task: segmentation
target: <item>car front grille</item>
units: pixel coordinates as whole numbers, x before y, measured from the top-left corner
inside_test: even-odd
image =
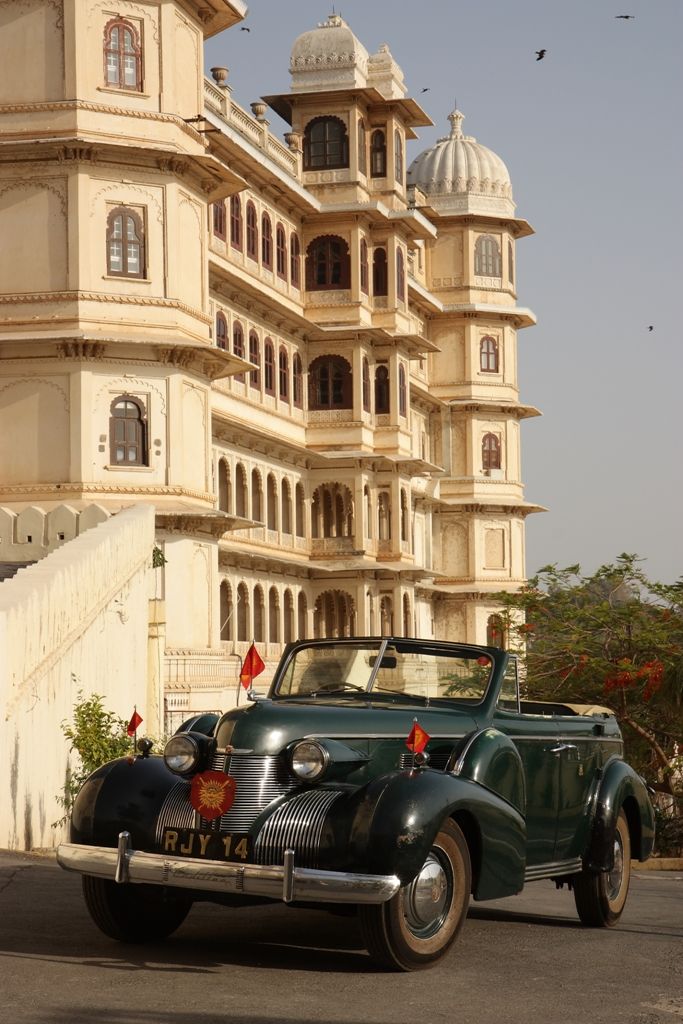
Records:
[[[315,789],[306,791],[292,798],[276,809],[266,821],[257,838],[254,849],[254,861],[259,864],[283,864],[285,849],[293,849],[295,856],[295,862],[298,866],[313,868],[318,866],[317,857],[325,818],[334,801],[341,795],[340,791]]]
[[[238,833],[247,832],[261,812],[275,800],[285,796],[300,785],[289,773],[279,757],[273,756],[236,753],[229,755],[222,753],[214,755],[211,766],[212,770],[228,772],[236,781],[235,799],[229,810],[219,818],[210,821],[200,818],[190,804],[190,782],[180,779],[167,795],[159,815],[156,832],[157,843],[161,844],[165,829],[198,829],[223,833]]]

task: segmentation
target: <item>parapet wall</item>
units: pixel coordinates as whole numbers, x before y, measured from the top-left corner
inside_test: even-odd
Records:
[[[56,846],[63,837],[63,829],[51,825],[64,814],[58,798],[64,787],[70,758],[68,744],[59,725],[69,719],[79,695],[102,694],[107,709],[128,720],[136,704],[150,733],[159,732],[153,709],[148,717],[148,652],[150,580],[154,534],[154,509],[140,504],[122,512],[63,545],[36,564],[20,570],[15,577],[0,584],[0,848],[26,850]]]

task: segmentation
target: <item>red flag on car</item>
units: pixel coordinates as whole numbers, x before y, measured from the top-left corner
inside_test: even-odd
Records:
[[[417,720],[415,720],[412,728],[405,742],[407,747],[412,753],[417,754],[423,752],[430,738],[429,734],[417,723]]]
[[[139,725],[143,722],[143,718],[139,714],[135,708],[133,714],[128,724],[127,728],[127,732],[128,736],[133,736],[136,732]]]
[[[261,658],[253,642],[244,659],[240,675],[240,682],[245,689],[250,689],[254,678],[260,674],[265,668],[265,664]]]

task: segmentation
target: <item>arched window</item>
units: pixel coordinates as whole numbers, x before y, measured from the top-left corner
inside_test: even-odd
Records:
[[[370,373],[368,360],[364,356],[362,366],[362,400],[363,410],[368,412],[371,411],[371,402],[370,397],[371,393],[370,382]]]
[[[500,249],[498,243],[494,237],[490,235],[482,235],[477,238],[475,245],[474,271],[476,275],[482,276],[497,277],[501,277],[501,260]]]
[[[276,268],[278,276],[286,281],[287,278],[287,247],[285,231],[282,224],[278,223],[276,230]]]
[[[384,491],[379,493],[378,498],[378,540],[391,540],[391,502],[389,493]]]
[[[384,595],[380,602],[380,628],[382,636],[390,636],[394,634],[393,623],[393,603],[390,597]]]
[[[409,530],[408,501],[407,500],[406,491],[401,489],[400,502],[400,520],[401,540],[404,542],[408,542]]]
[[[222,312],[218,312],[216,319],[216,344],[218,348],[225,350],[227,349],[227,330],[228,332],[226,317]]]
[[[373,535],[372,518],[372,505],[370,491],[367,483],[364,488],[365,514],[365,530],[367,539],[372,539]]]
[[[508,242],[508,278],[510,283],[514,283],[514,258],[513,245],[511,239]]]
[[[298,635],[298,639],[305,639],[307,635],[307,603],[305,594],[301,591],[298,596],[297,605]]]
[[[303,377],[302,360],[298,353],[294,355],[292,377],[292,390],[293,404],[299,408],[303,408]]]
[[[481,339],[480,346],[480,368],[482,372],[493,372],[497,373],[499,370],[498,345],[496,340],[490,336],[486,336]]]
[[[142,401],[127,394],[118,397],[113,400],[110,407],[110,460],[112,465],[148,466],[146,409]]]
[[[345,240],[338,236],[320,236],[312,241],[308,247],[306,259],[306,287],[310,290],[344,289],[349,287],[350,279],[350,263],[348,246]]]
[[[145,278],[145,238],[143,218],[139,213],[129,207],[119,206],[109,212],[107,220],[107,273],[113,276],[133,278]]]
[[[404,594],[403,599],[403,635],[409,638],[412,634],[412,619],[410,601],[408,594]]]
[[[360,288],[363,293],[368,294],[369,288],[368,251],[367,241],[363,238],[360,243]]]
[[[279,395],[280,399],[287,401],[289,397],[289,370],[288,355],[285,348],[281,347],[279,351],[278,365],[279,373]]]
[[[405,264],[403,252],[402,248],[398,248],[396,254],[397,293],[398,300],[404,302],[405,300]]]
[[[233,616],[232,592],[227,580],[222,580],[220,587],[220,641],[229,641],[233,639],[232,621]]]
[[[218,506],[220,510],[229,513],[232,507],[231,481],[230,472],[230,467],[223,458],[219,461],[218,474]]]
[[[267,499],[267,525],[269,529],[274,531],[278,529],[278,505],[277,484],[274,476],[271,472],[267,478],[267,487],[266,491]]]
[[[388,293],[388,280],[386,252],[382,247],[374,250],[373,263],[373,292],[374,296],[386,296]]]
[[[267,337],[264,347],[264,389],[267,394],[275,396],[275,368],[274,347],[271,339]]]
[[[235,321],[233,328],[233,353],[240,358],[244,358],[244,338],[242,326],[239,321]]]
[[[366,135],[364,123],[362,119],[359,119],[357,126],[358,169],[364,176],[367,172],[366,147]]]
[[[242,464],[238,463],[236,467],[236,477],[235,514],[241,518],[247,518],[249,513],[249,499],[246,470]]]
[[[253,630],[254,640],[258,642],[263,643],[265,639],[264,625],[265,613],[265,601],[262,586],[256,586],[254,590],[254,625]]]
[[[104,56],[105,84],[109,87],[142,92],[142,52],[138,32],[132,23],[121,18],[114,18],[107,23],[104,32]]]
[[[390,410],[389,375],[388,368],[382,365],[377,368],[375,375],[375,413],[380,414],[388,414]]]
[[[262,264],[267,269],[272,269],[272,227],[270,218],[268,214],[264,213],[261,220],[262,247]]]
[[[403,143],[401,135],[399,131],[395,129],[394,136],[394,153],[395,175],[395,180],[401,184],[403,184],[403,167],[404,163],[403,158]]]
[[[237,194],[230,197],[230,238],[232,247],[241,250],[242,248],[242,218],[240,197]]]
[[[386,140],[384,132],[378,129],[373,132],[371,138],[371,177],[386,177]]]
[[[484,470],[501,469],[501,449],[500,440],[498,436],[492,433],[488,433],[483,436],[482,443],[482,466]]]
[[[262,490],[261,477],[257,470],[253,468],[251,476],[251,518],[258,522],[263,522],[263,513]]]
[[[283,479],[281,491],[281,531],[286,534],[291,534],[292,530],[292,509],[291,490],[289,481]]]
[[[487,623],[486,644],[489,646],[505,648],[505,638],[503,618],[499,614],[495,614],[488,617]]]
[[[249,593],[246,585],[243,581],[238,587],[237,596],[237,641],[247,641],[250,632],[249,628],[250,612]]]
[[[307,124],[304,134],[303,155],[303,164],[304,170],[315,170],[348,167],[349,163],[349,155],[347,129],[343,121],[336,117],[328,116],[322,116],[314,119]]]
[[[294,603],[292,593],[288,588],[284,593],[284,640],[285,644],[291,643],[294,639]]]
[[[238,320],[233,323],[233,354],[242,359],[244,358],[244,336],[242,327]],[[235,374],[235,380],[243,383],[245,378],[243,373]]]
[[[251,388],[260,389],[260,348],[259,339],[256,331],[252,330],[249,335],[249,361],[257,365],[256,369],[250,371],[249,380]]]
[[[403,364],[399,364],[398,378],[399,388],[399,414],[403,417],[407,417],[407,393],[406,372]]]
[[[279,597],[275,587],[271,587],[269,591],[269,607],[268,611],[269,619],[269,643],[278,643],[280,639],[279,602]]]
[[[212,204],[212,218],[213,232],[214,236],[224,241],[226,238],[226,209],[224,200],[220,200]]]
[[[339,356],[320,356],[313,361],[309,368],[309,409],[316,410],[335,408],[352,408],[352,376],[350,364],[343,358]]]
[[[256,208],[253,202],[249,200],[246,207],[246,253],[248,257],[254,260],[258,260],[258,229]]]
[[[290,238],[290,278],[292,286],[298,288],[300,287],[300,255],[301,251],[299,238],[296,232],[292,232]]]
[[[304,490],[301,483],[297,483],[295,490],[295,528],[297,537],[305,537],[305,513]]]

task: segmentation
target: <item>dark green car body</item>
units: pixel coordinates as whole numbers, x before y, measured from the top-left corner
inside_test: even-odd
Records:
[[[603,918],[613,904],[618,917],[626,895],[616,900],[615,858],[645,860],[652,850],[655,823],[644,781],[623,761],[623,742],[614,716],[604,709],[520,700],[515,659],[500,649],[397,638],[297,642],[286,649],[267,697],[216,718],[189,721],[180,744],[196,750],[196,759],[184,773],[172,772],[160,756],[146,756],[109,763],[88,779],[74,806],[70,839],[58,852],[62,866],[123,884],[182,888],[191,898],[229,902],[282,898],[290,903],[386,904],[417,894],[416,878],[445,921],[442,893],[456,892],[456,870],[441,851],[444,823],[457,830],[469,864],[468,892],[481,901],[518,893],[528,881],[547,878],[603,893],[582,898],[592,914]],[[192,806],[192,780],[206,771],[229,774],[235,802],[224,812],[208,821]],[[409,940],[430,955],[383,957],[405,970],[432,962],[435,928],[423,923],[424,903],[407,918]],[[428,737],[424,751],[410,751],[407,740],[415,723]],[[384,937],[367,942],[382,957]],[[314,667],[319,681],[306,682]]]

